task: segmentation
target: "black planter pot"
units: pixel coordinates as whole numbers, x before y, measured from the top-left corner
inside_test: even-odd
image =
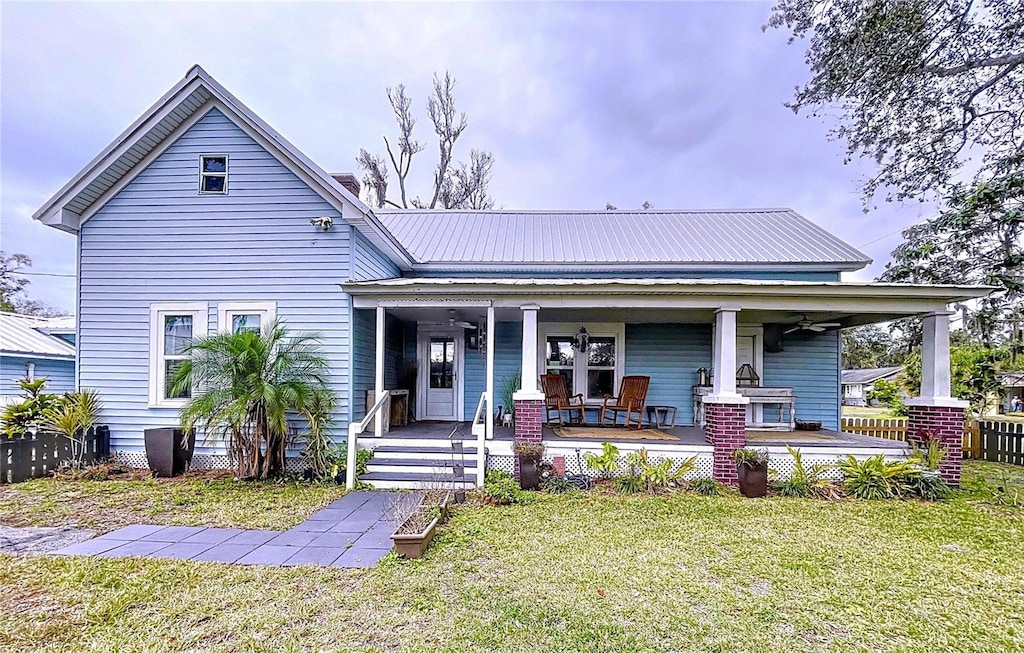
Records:
[[[751,466],[744,464],[737,464],[737,470],[740,493],[745,497],[752,498],[758,498],[766,496],[767,492],[767,464]]]
[[[537,459],[519,456],[520,485],[523,490],[537,490],[540,486],[540,472]]]
[[[156,428],[144,430],[144,436],[147,459],[150,469],[155,476],[164,477],[176,476],[184,473],[191,462],[194,450],[195,440],[195,431],[189,433],[185,442],[184,430],[177,428]]]

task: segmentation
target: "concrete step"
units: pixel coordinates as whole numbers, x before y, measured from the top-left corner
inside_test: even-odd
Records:
[[[469,488],[475,487],[476,478],[475,474],[465,474],[456,480],[450,476],[442,477],[429,473],[407,472],[369,472],[360,476],[360,481],[371,484],[375,489],[401,489],[450,488],[454,486]]]

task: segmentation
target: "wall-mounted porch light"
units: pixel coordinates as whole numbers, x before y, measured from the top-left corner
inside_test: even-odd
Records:
[[[575,351],[580,352],[587,350],[589,345],[590,335],[584,326],[581,326],[578,332],[573,337],[571,340],[571,346]]]

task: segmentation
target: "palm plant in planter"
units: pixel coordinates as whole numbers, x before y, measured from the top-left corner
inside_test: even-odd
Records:
[[[734,455],[737,466],[739,489],[742,495],[749,498],[765,497],[767,493],[768,459],[768,453],[766,449],[758,449],[742,448],[735,451]]]
[[[181,413],[182,424],[187,430],[197,429],[205,432],[208,438],[223,438],[227,444],[228,455],[235,465],[240,478],[262,479],[285,474],[285,452],[296,437],[288,423],[289,414],[303,416],[314,430],[321,428],[327,421],[314,408],[330,390],[326,382],[327,364],[320,352],[316,336],[309,334],[291,335],[279,320],[261,332],[222,333],[194,340],[184,349],[188,357],[178,368],[171,382],[172,392],[182,394],[193,389],[192,397]]]
[[[518,461],[520,476],[520,485],[522,490],[537,490],[540,486],[540,465],[544,452],[544,447],[542,443],[515,441],[513,449]]]

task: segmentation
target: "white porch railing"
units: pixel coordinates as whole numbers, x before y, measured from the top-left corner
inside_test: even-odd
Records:
[[[386,407],[390,407],[390,392],[385,390],[366,414],[360,422],[350,422],[349,427],[347,449],[346,488],[350,490],[354,489],[356,478],[356,467],[358,443],[358,436],[366,430],[372,420],[377,417],[377,425],[382,424],[382,416],[378,414]]]
[[[493,437],[492,401],[490,393],[482,392],[474,416],[470,432],[477,438],[477,465],[476,469],[477,485],[482,487],[484,481],[486,458],[486,440]]]

